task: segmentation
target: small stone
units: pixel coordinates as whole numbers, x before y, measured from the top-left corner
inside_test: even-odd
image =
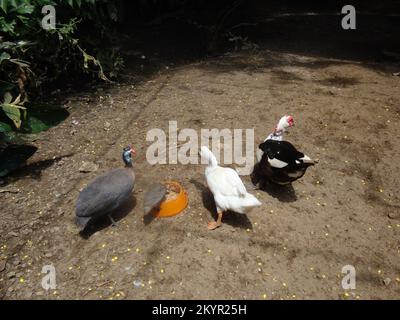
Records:
[[[98,165],[92,162],[84,161],[83,160],[81,167],[80,166],[79,171],[84,173],[93,172],[97,171],[99,167]]]
[[[383,283],[387,286],[391,283],[391,279],[389,278],[385,278],[383,281]]]
[[[396,219],[400,218],[400,213],[398,212],[390,212],[388,215],[389,218],[392,219]]]
[[[1,262],[0,260],[0,272],[3,272],[5,270],[6,266],[6,260],[2,260]]]
[[[16,277],[16,273],[12,271],[8,273],[6,274],[8,275],[6,275],[8,279],[11,279]]]
[[[24,235],[27,235],[31,233],[32,233],[32,229],[28,228],[26,229],[24,229],[20,232]]]
[[[15,232],[10,232],[8,235],[15,237],[16,237],[20,236]]]

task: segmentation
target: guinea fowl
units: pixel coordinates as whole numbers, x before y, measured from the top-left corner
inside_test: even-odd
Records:
[[[294,125],[293,117],[289,116],[284,116],[281,119],[276,129],[267,138],[264,142],[259,145],[257,156],[258,163],[256,164],[254,174],[258,176],[258,180],[266,179],[275,183],[283,185],[288,184],[302,177],[305,173],[308,167],[315,165],[315,162],[298,150],[289,142],[282,140],[283,133],[290,127]]]
[[[80,228],[81,231],[85,229],[88,223],[101,217],[107,214],[114,226],[115,223],[111,216],[111,213],[122,206],[130,197],[134,188],[135,176],[133,169],[132,158],[136,153],[135,149],[130,146],[123,148],[122,158],[125,164],[125,168],[112,169],[112,170],[96,178],[80,192],[76,206],[76,223]]]
[[[222,223],[223,212],[230,210],[239,213],[245,213],[254,207],[261,205],[261,202],[255,197],[249,193],[247,191],[237,172],[233,169],[218,166],[217,160],[213,153],[206,147],[202,145],[200,154],[202,158],[208,162],[205,171],[206,180],[209,188],[213,194],[216,205],[218,217],[217,222],[213,221],[208,224],[208,229],[211,230],[218,228]]]

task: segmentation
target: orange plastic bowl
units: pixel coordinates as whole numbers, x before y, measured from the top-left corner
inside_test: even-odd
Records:
[[[175,181],[165,181],[161,183],[166,186],[168,191],[172,189],[177,193],[177,196],[171,199],[166,200],[161,203],[159,211],[155,213],[155,217],[171,217],[176,215],[183,211],[186,207],[188,203],[188,197],[187,193],[179,183]]]

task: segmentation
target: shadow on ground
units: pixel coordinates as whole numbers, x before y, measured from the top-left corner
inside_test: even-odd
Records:
[[[119,226],[119,222],[127,216],[131,212],[132,212],[136,205],[136,199],[133,195],[123,206],[111,213],[111,216],[116,223],[113,227],[111,220],[107,215],[100,218],[95,221],[89,223],[87,227],[80,233],[81,237],[85,239],[88,239],[95,233],[109,227],[118,228]]]
[[[201,193],[201,197],[203,205],[210,213],[212,219],[216,220],[217,216],[215,204],[214,200],[213,195],[209,189],[201,183],[196,180],[192,179],[190,181],[196,188]],[[223,219],[223,223],[227,223],[233,227],[236,227],[244,229],[252,229],[252,225],[246,214],[242,214],[230,211],[224,213]]]

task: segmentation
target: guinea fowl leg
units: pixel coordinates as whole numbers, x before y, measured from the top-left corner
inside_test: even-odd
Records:
[[[113,227],[116,227],[117,225],[115,221],[112,217],[111,215],[108,215],[109,218]]]
[[[222,220],[223,212],[218,212],[218,216],[217,221],[213,221],[209,222],[207,228],[208,226],[208,230],[213,230],[221,226],[222,222]]]

